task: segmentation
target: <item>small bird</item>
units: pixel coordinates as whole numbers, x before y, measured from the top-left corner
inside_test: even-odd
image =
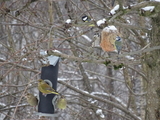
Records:
[[[25,97],[27,100],[27,101],[29,104],[30,105],[34,107],[37,106],[38,102],[37,96],[36,98],[33,94],[29,93],[27,93],[25,96]]]
[[[100,35],[97,33],[95,33],[93,37],[94,38],[94,42],[92,42],[92,47],[100,47]]]
[[[91,18],[89,16],[85,15],[83,17],[82,15],[82,20],[83,22],[87,22],[91,21]]]
[[[121,37],[117,36],[115,41],[115,45],[118,52],[118,54],[119,54],[122,48],[122,41]]]
[[[44,94],[55,94],[59,95],[59,93],[55,90],[43,80],[41,79],[39,80],[38,81],[38,90]]]
[[[57,104],[57,108],[62,109],[66,109],[67,106],[67,102],[65,98],[63,97],[65,96],[61,96],[57,101],[56,106]]]

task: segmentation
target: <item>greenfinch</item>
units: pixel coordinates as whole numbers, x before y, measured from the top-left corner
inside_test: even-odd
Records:
[[[44,94],[55,94],[59,95],[59,93],[55,90],[43,80],[41,79],[39,80],[38,81],[38,90]]]
[[[57,106],[57,108],[62,109],[66,109],[67,105],[67,101],[66,100],[62,95],[61,98],[58,99],[56,104]]]
[[[27,101],[29,104],[30,105],[35,107],[38,103],[38,101],[37,96],[36,98],[33,94],[27,93],[25,96],[25,97],[27,100]]]

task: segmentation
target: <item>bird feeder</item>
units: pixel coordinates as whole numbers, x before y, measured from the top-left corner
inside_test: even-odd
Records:
[[[101,33],[101,41],[100,45],[103,50],[109,52],[117,50],[116,49],[115,45],[115,41],[117,36],[120,36],[120,34],[115,26],[108,26],[104,28]]]
[[[59,57],[54,56],[51,56],[47,57],[49,64],[50,65],[42,67],[41,72],[41,79],[42,79],[54,89],[56,90],[57,89],[57,85],[58,71]],[[56,117],[55,110],[55,103],[57,96],[55,94],[51,94],[43,95],[40,91],[39,93],[39,98],[38,111],[38,115],[43,116],[47,116]]]

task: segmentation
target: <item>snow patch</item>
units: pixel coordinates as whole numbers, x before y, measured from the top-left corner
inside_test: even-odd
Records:
[[[102,115],[102,110],[101,109],[97,109],[96,114],[100,115],[101,113]]]
[[[127,23],[131,23],[130,20],[127,20]]]
[[[89,94],[89,92],[87,91],[82,91],[85,93]]]
[[[71,19],[67,19],[66,22],[68,24],[70,24],[72,22]]]
[[[47,55],[47,51],[41,50],[40,51],[40,55]]]
[[[22,58],[22,61],[27,61],[27,58]]]
[[[105,118],[104,114],[102,113],[102,109],[97,109],[96,113],[98,116],[99,114],[101,118]]]
[[[149,6],[142,8],[142,10],[147,11],[148,11],[152,12],[155,8],[155,6]]]
[[[89,112],[89,114],[92,114],[92,112]]]
[[[101,114],[100,116],[101,118],[105,118],[104,114]]]
[[[7,105],[5,104],[0,102],[0,106],[4,106],[3,107]]]
[[[91,104],[95,104],[97,101],[98,100],[95,100],[91,101]]]
[[[134,60],[134,57],[128,56],[129,55],[125,56],[127,59]]]
[[[53,50],[53,52],[61,53],[63,53],[57,50]]]
[[[94,95],[104,95],[109,96],[109,94],[108,93],[100,92],[93,92],[89,94]]]
[[[160,2],[160,0],[149,0],[152,1]]]
[[[106,20],[105,18],[102,19],[97,21],[97,26],[100,26],[101,24],[105,24]]]
[[[93,40],[91,39],[87,36],[86,35],[82,35],[83,39],[84,38],[90,42]]]
[[[103,29],[104,31],[108,32],[113,31],[117,31],[117,28],[115,26],[111,25],[112,26],[108,26]]]
[[[112,15],[116,14],[116,11],[119,10],[119,5],[116,5],[110,12],[111,16]]]

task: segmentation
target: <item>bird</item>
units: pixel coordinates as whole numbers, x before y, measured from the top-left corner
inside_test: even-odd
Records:
[[[39,79],[38,82],[38,90],[44,94],[55,94],[59,95],[59,93],[55,90],[43,80],[41,79]]]
[[[115,45],[118,52],[118,54],[119,54],[122,48],[122,38],[118,36],[117,36],[115,41]]]
[[[92,47],[100,47],[100,35],[97,33],[95,33],[93,37],[94,38],[94,42],[92,42]]]
[[[34,107],[37,106],[38,102],[37,96],[36,98],[33,94],[29,93],[27,93],[25,96],[25,97],[27,100],[27,101],[29,104],[30,105]]]
[[[83,17],[82,15],[82,20],[83,22],[87,22],[91,21],[91,18],[89,16],[85,15]]]
[[[67,105],[67,100],[63,97],[65,96],[61,96],[57,101],[56,106],[58,107],[56,108],[62,109],[66,109]]]

